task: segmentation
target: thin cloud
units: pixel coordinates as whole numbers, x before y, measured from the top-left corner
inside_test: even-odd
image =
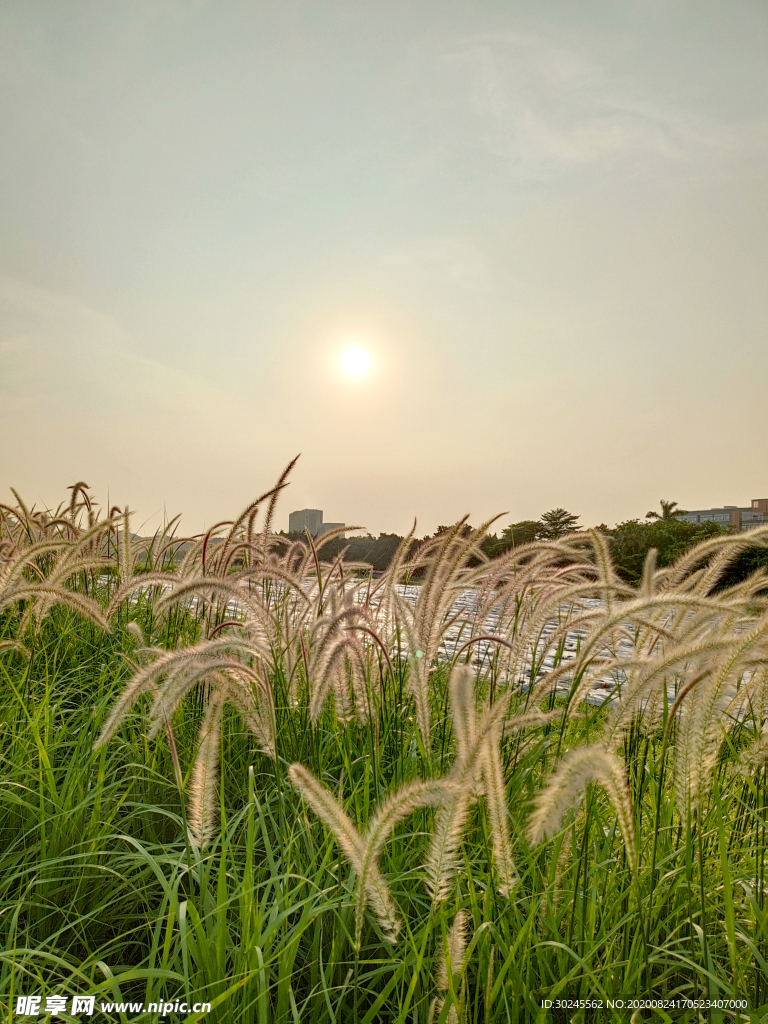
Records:
[[[483,124],[482,136],[487,149],[509,161],[522,175],[549,176],[588,166],[637,171],[653,161],[666,165],[689,165],[707,155],[728,159],[765,151],[768,138],[768,121],[762,118],[724,121],[688,108],[681,102],[676,104],[648,97],[647,83],[642,90],[629,76],[612,74],[586,54],[538,36],[509,33],[482,33],[467,38],[444,58],[467,81],[470,109]]]

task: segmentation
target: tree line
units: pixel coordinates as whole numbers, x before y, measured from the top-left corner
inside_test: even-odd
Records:
[[[641,578],[646,555],[653,547],[657,552],[657,565],[670,565],[677,557],[702,540],[730,532],[728,528],[714,522],[693,524],[677,518],[686,513],[673,501],[661,500],[659,512],[651,510],[644,517],[627,520],[610,529],[605,523],[595,527],[608,537],[618,575],[628,583],[637,584]],[[523,520],[509,525],[499,534],[488,534],[480,545],[489,558],[496,558],[515,547],[537,540],[559,538],[580,528],[579,516],[559,507],[542,514],[538,520]],[[385,571],[403,537],[393,534],[381,533],[378,538],[367,536],[332,541],[324,549],[325,557],[335,557],[343,551],[345,560],[369,563],[378,572]],[[722,585],[732,584],[759,567],[768,568],[768,550],[756,548],[746,552],[735,561]],[[433,537],[446,532],[450,527],[439,525]],[[413,542],[414,549],[428,537]]]
[[[695,525],[677,517],[687,514],[676,502],[663,499],[659,502],[661,511],[649,510],[643,519],[635,518],[622,522],[611,528],[604,523],[595,527],[608,537],[617,572],[625,582],[636,585],[641,581],[644,562],[650,549],[657,550],[657,565],[661,567],[672,564],[679,556],[701,541],[731,532],[729,527],[710,521]],[[491,557],[497,557],[515,546],[535,540],[560,537],[579,528],[579,517],[559,507],[543,514],[539,521],[526,520],[510,525],[499,537],[491,536],[483,543],[484,551]],[[753,547],[735,560],[720,585],[727,586],[739,581],[758,568],[768,568],[768,550]]]

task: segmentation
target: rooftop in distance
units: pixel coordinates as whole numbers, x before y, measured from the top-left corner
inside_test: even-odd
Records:
[[[745,530],[751,527],[768,523],[768,498],[752,499],[750,507],[727,506],[705,510],[687,511],[675,516],[679,520],[695,524],[713,521],[725,526],[729,526],[738,531]]]

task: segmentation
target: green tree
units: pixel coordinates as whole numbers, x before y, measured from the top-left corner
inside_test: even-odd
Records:
[[[660,499],[661,513],[651,510],[647,512],[645,518],[659,520],[669,520],[673,519],[677,516],[687,514],[686,510],[679,509],[677,501],[668,501]]]
[[[439,537],[449,532],[453,527],[441,525],[437,527],[434,537]],[[460,529],[460,536],[466,538],[472,533],[472,529],[467,523]]]
[[[572,514],[561,508],[556,508],[542,515],[540,524],[542,536],[548,539],[552,539],[560,537],[572,532],[576,529],[579,516]]]
[[[541,523],[537,521],[524,520],[510,525],[502,532],[502,540],[508,542],[508,546],[517,546],[521,544],[529,543],[534,540],[538,539],[541,534]]]
[[[542,524],[538,521],[525,520],[512,524],[506,528],[498,539],[494,534],[484,539],[482,546],[484,551],[490,557],[497,557],[514,547],[525,544],[537,539],[541,536]]]
[[[657,549],[657,565],[662,566],[669,565],[679,556],[695,544],[707,538],[729,532],[718,524],[713,522],[693,524],[670,517],[665,519],[661,515],[647,523],[634,519],[619,524],[613,529],[601,528],[609,538],[615,565],[620,577],[631,584],[636,584],[640,581],[646,554],[652,548]]]

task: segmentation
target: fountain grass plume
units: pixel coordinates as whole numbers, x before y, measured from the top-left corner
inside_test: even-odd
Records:
[[[412,782],[402,786],[386,800],[374,815],[364,835],[360,833],[334,796],[301,764],[292,764],[288,770],[289,779],[318,816],[333,833],[339,846],[356,874],[355,948],[359,950],[366,906],[370,905],[386,941],[392,943],[396,941],[401,924],[391,892],[379,869],[378,861],[385,843],[397,823],[420,807],[441,802],[452,787],[444,781]]]
[[[221,742],[221,720],[224,698],[223,691],[214,687],[209,698],[199,733],[200,740],[191,780],[188,819],[190,837],[193,844],[201,850],[205,848],[213,837],[219,800],[218,793],[218,771]]]
[[[605,790],[615,811],[632,873],[636,874],[638,867],[638,854],[636,842],[634,817],[624,764],[617,755],[600,746],[594,745],[573,749],[565,754],[542,792],[537,796],[528,827],[528,836],[531,843],[538,844],[556,831],[565,815],[584,794],[589,782],[595,781]]]
[[[480,764],[484,785],[484,795],[491,831],[494,867],[499,877],[498,892],[503,896],[509,896],[518,881],[513,860],[504,775],[500,754],[500,745],[503,727],[500,722],[488,735],[482,745],[480,757]]]
[[[453,766],[446,778],[454,787],[437,810],[434,829],[426,863],[426,884],[434,905],[446,901],[459,869],[460,847],[471,806],[481,796],[485,797],[491,829],[494,864],[500,881],[499,892],[507,896],[517,881],[512,857],[504,779],[499,750],[509,706],[509,694],[503,695],[492,705],[486,704],[478,716],[474,694],[474,677],[465,665],[453,669],[449,682],[452,721],[457,739],[458,753]]]
[[[155,648],[144,648],[144,654],[152,659],[149,664],[139,667],[110,711],[95,745],[96,749],[106,744],[116,733],[129,710],[143,693],[152,692],[154,696],[150,718],[150,736],[154,736],[167,718],[171,717],[182,699],[194,686],[216,676],[227,676],[232,686],[240,690],[239,706],[248,708],[251,723],[259,721],[253,731],[274,757],[274,729],[271,712],[265,716],[262,702],[256,703],[253,692],[260,691],[270,707],[272,692],[264,678],[242,659],[246,658],[257,663],[264,662],[267,653],[257,649],[248,640],[229,637],[220,637],[212,640],[205,640],[191,647],[165,651]],[[234,657],[239,651],[241,658]]]
[[[455,985],[455,981],[464,975],[467,965],[466,947],[469,916],[465,910],[458,910],[447,935],[447,940],[440,953],[435,978],[436,986],[440,994],[432,1002],[428,1016],[429,1024],[438,1019],[442,1014],[447,993]],[[446,1017],[446,1024],[459,1024],[459,1010],[453,1002]]]

